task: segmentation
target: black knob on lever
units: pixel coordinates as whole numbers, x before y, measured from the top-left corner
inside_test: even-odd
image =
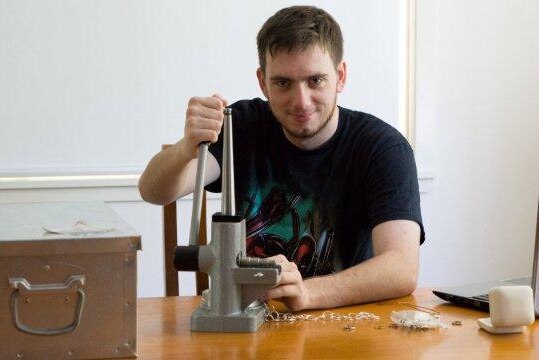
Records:
[[[174,260],[173,258],[174,268],[178,271],[200,271],[198,258],[199,254],[200,246],[188,245],[190,246],[179,246],[175,247],[174,252]]]

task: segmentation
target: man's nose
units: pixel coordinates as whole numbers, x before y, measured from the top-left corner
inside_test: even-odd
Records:
[[[293,102],[294,108],[301,109],[305,109],[305,108],[309,107],[310,101],[310,90],[306,84],[300,83],[298,84],[297,84],[294,90],[293,97]]]

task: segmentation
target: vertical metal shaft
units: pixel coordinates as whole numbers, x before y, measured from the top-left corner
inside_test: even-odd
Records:
[[[199,153],[198,157],[196,177],[195,188],[193,195],[193,204],[192,211],[191,224],[189,238],[189,245],[198,245],[198,238],[200,225],[202,202],[203,193],[204,189],[204,178],[206,161],[209,143],[205,142],[199,145]]]
[[[232,108],[225,108],[224,113],[223,147],[222,176],[222,190],[221,211],[222,215],[235,215],[235,203],[234,180],[233,153],[232,130]]]

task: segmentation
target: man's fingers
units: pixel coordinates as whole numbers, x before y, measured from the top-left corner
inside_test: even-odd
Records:
[[[290,310],[295,311],[304,309],[306,305],[306,291],[301,274],[298,269],[297,265],[293,262],[291,262],[283,255],[277,255],[266,259],[274,260],[276,264],[281,265],[282,270],[281,275],[281,279],[278,285],[266,292],[266,299],[275,299],[284,303]]]
[[[283,272],[297,272],[299,275],[299,272],[297,266],[294,262],[287,261],[280,264]]]
[[[212,97],[219,99],[222,101],[223,107],[229,106],[228,105],[228,101],[221,95],[217,93],[215,94],[213,94]]]
[[[266,297],[269,299],[296,297],[303,295],[301,288],[296,285],[283,285],[275,288],[271,289],[266,292]]]
[[[281,265],[281,268],[284,273],[286,271],[291,272],[298,271],[297,265],[293,262],[289,261],[284,255],[280,254],[274,256],[266,258],[268,260],[273,260],[277,265]]]
[[[216,142],[222,126],[223,116],[224,102],[221,97],[214,96],[212,97],[194,97],[189,100],[188,107],[186,111],[185,136],[191,144],[198,144],[201,142]]]
[[[222,112],[225,106],[225,102],[222,98],[211,96],[213,97],[194,97],[190,99],[189,98],[188,106],[190,107],[198,105],[202,105],[202,106],[214,109]]]
[[[282,271],[281,275],[281,280],[279,284],[277,285],[297,284],[302,282],[302,278],[300,273],[299,273],[296,268],[296,271]]]
[[[224,116],[222,111],[212,108],[204,106],[200,104],[195,104],[190,106],[189,106],[186,112],[187,119],[197,118],[203,118],[212,119],[221,123]]]
[[[269,260],[271,260],[275,261],[276,264],[280,264],[287,263],[289,262],[287,258],[283,255],[281,254],[280,254],[266,258]]]
[[[192,130],[189,136],[196,144],[199,144],[203,142],[207,142],[208,141],[213,143],[217,141],[218,139],[218,133],[215,131],[211,130],[199,129],[194,129],[196,130]]]
[[[192,129],[211,130],[220,133],[222,125],[223,124],[219,121],[214,119],[208,118],[194,117],[189,119],[189,127],[185,127],[188,132],[191,128]]]

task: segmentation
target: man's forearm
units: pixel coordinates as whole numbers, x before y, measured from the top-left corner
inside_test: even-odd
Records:
[[[143,199],[151,203],[158,204],[167,204],[190,192],[189,189],[190,179],[186,175],[190,173],[190,167],[196,168],[196,159],[190,159],[182,154],[182,150],[180,142],[160,152],[152,158],[139,181],[139,190]]]
[[[382,300],[404,296],[411,293],[415,289],[417,280],[417,264],[412,263],[400,253],[395,251],[389,251],[372,258],[362,263],[335,274],[307,279],[304,283],[308,294],[307,307],[312,309],[321,308],[330,308]]]

